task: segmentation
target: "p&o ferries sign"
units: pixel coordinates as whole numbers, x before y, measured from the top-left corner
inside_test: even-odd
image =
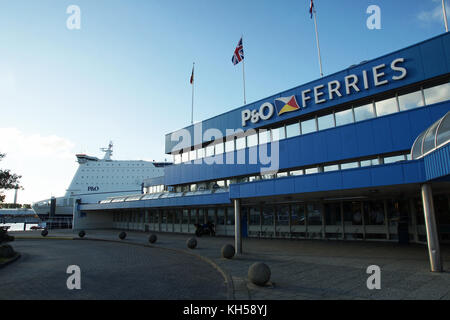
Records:
[[[343,96],[361,92],[361,90],[367,90],[370,88],[369,83],[369,70],[363,70],[361,75],[351,74],[345,77],[343,81],[333,80],[325,84],[318,85],[311,89],[306,89],[301,92],[301,107],[298,103],[295,95],[293,96],[275,99],[275,104],[278,116],[283,114],[297,111],[306,108],[313,98],[316,105],[321,104]],[[395,73],[390,79],[386,78],[386,74],[383,70],[387,67],[384,63],[373,67],[371,71],[371,75],[375,87],[385,85],[392,81],[398,81],[404,79],[407,75],[407,70],[403,65],[405,58],[397,58],[390,63],[390,69]],[[262,120],[264,121],[272,118],[275,112],[275,107],[271,102],[266,102],[261,105],[259,109],[252,110],[248,109],[243,110],[241,114],[243,128],[248,125],[248,121],[255,124]],[[327,96],[323,91],[327,86],[328,90]]]

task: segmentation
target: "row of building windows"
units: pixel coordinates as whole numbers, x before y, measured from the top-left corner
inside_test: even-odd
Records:
[[[81,179],[95,179],[93,178],[100,179],[110,178],[113,179],[118,179],[123,178],[121,179],[130,178],[142,178],[142,179],[146,178],[150,178],[148,175],[147,177],[141,176],[121,176],[123,177],[117,176],[112,177],[108,176],[104,177],[105,176],[85,176],[87,177],[81,176]]]
[[[97,164],[97,166],[113,166],[118,165],[116,166],[121,166],[121,164],[119,163],[115,164],[116,160],[115,162],[109,163]],[[144,166],[146,165],[145,163],[139,164],[135,164],[131,163],[127,164],[123,163],[122,162],[123,166]],[[88,163],[85,165],[87,166],[91,165]],[[95,166],[95,164],[90,164],[92,165],[90,166]],[[147,165],[149,165],[148,163]]]
[[[147,187],[145,191],[149,194],[150,193],[159,193],[165,191],[165,186],[163,185],[157,185],[153,186]]]
[[[180,185],[175,187],[175,192],[193,192],[199,190],[210,190],[210,189],[227,187],[231,184],[236,183],[240,183],[251,182],[261,180],[281,178],[291,176],[307,175],[342,170],[352,169],[356,168],[374,166],[382,164],[389,164],[401,161],[411,160],[411,155],[409,152],[401,154],[375,157],[356,161],[345,162],[307,167],[296,170],[282,171],[275,174],[257,175],[250,175],[237,178],[207,182],[202,182],[195,184]]]
[[[150,168],[145,170],[133,169],[94,169],[81,169],[82,172],[121,172],[149,172],[150,170],[153,172],[159,169],[157,169]]]
[[[96,182],[96,185],[100,186],[103,185],[139,185],[138,183],[132,182],[99,182],[101,183]],[[92,185],[92,182],[77,182],[74,184],[79,185]]]
[[[360,239],[383,239],[394,240],[398,239],[400,229],[405,230],[401,225],[406,226],[411,240],[425,242],[423,205],[420,197],[414,196],[408,198],[392,199],[378,199],[362,196],[357,199],[346,199],[300,202],[281,204],[247,205],[242,207],[241,213],[247,222],[247,232],[249,237],[327,238]],[[225,207],[198,208],[184,209],[178,208],[141,210],[132,212],[116,212],[113,216],[114,223],[125,223],[150,224],[150,229],[157,231],[182,232],[195,232],[195,227],[189,228],[188,225],[211,222],[216,226],[216,233],[222,235],[227,234],[227,230],[222,227],[235,225],[235,215],[233,207]],[[440,234],[441,240],[450,240],[450,193],[434,195],[436,214],[439,218]]]
[[[334,110],[329,114],[273,128],[260,130],[255,134],[235,138],[228,141],[217,143],[212,142],[211,144],[203,148],[192,150],[186,150],[182,153],[173,155],[175,164],[183,163],[212,156],[256,146],[259,144],[264,144],[314,132],[370,119],[395,113],[409,110],[449,100],[450,98],[450,82],[431,87],[422,87],[414,89],[414,91],[406,93],[397,93],[387,99],[379,100],[374,100],[367,104],[354,106],[344,110]]]

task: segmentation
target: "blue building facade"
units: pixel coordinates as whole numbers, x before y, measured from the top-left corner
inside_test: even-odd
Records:
[[[444,130],[449,121],[442,121],[450,110],[450,34],[444,34],[409,47],[241,107],[166,135],[166,153],[174,157],[174,165],[165,168],[165,177],[145,181],[145,194],[107,199],[97,204],[80,204],[79,226],[88,226],[87,221],[99,221],[90,225],[124,229],[189,233],[194,233],[193,223],[215,223],[217,235],[234,235],[238,224],[243,237],[296,238],[350,240],[371,240],[413,242],[427,242],[427,236],[421,187],[426,184],[433,189],[433,201],[440,241],[450,241],[450,217],[449,138],[445,132],[439,138],[442,143],[430,152],[418,158],[412,156],[411,149],[418,137],[436,123]]]

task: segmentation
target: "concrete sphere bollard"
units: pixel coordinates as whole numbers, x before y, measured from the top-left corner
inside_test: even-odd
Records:
[[[45,237],[48,235],[48,231],[49,230],[46,229],[42,230],[41,234],[44,238]]]
[[[84,230],[81,230],[78,235],[79,235],[80,238],[83,238],[86,234]]]
[[[157,240],[157,236],[153,234],[151,236],[150,234],[149,241],[151,243],[155,243]]]
[[[0,246],[0,258],[12,258],[15,254],[15,252],[13,248],[9,245],[4,245]]]
[[[188,239],[186,243],[188,248],[193,249],[195,249],[197,245],[197,240],[195,238],[191,238],[189,239]]]
[[[270,280],[271,272],[269,267],[265,264],[261,262],[259,262],[252,264],[249,268],[248,273],[248,277],[251,282],[259,286],[263,286]]]
[[[227,244],[223,246],[221,251],[223,259],[224,258],[229,259],[233,258],[235,254],[235,250],[233,246],[229,244]]]
[[[126,232],[122,231],[119,235],[119,237],[122,241],[123,240],[125,239],[127,235]]]

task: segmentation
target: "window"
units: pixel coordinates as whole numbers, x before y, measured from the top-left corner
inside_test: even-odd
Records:
[[[397,103],[397,101],[396,97],[376,102],[376,108],[377,116],[382,116],[398,112]]]
[[[304,173],[304,171],[302,170],[297,170],[293,171],[290,171],[290,176],[294,176],[303,175]]]
[[[274,224],[274,212],[273,208],[269,207],[264,207],[262,213],[262,225],[266,226],[270,226]]]
[[[236,150],[238,150],[246,148],[246,139],[245,137],[241,137],[236,139]]]
[[[320,211],[319,204],[317,203],[308,203],[306,207],[307,207],[307,214],[308,224],[311,225],[321,225],[322,223],[322,215]]]
[[[222,225],[226,224],[225,223],[225,209],[223,208],[218,208],[217,211],[217,224]]]
[[[204,158],[205,156],[205,149],[203,148],[199,149],[197,151],[197,158],[200,159]]]
[[[291,224],[292,226],[299,225],[305,225],[306,218],[305,217],[305,207],[302,203],[301,205],[296,205],[292,206]]]
[[[272,141],[278,141],[286,138],[284,125],[283,127],[276,128],[272,129]]]
[[[352,109],[349,109],[345,110],[338,112],[335,113],[336,126],[346,125],[347,124],[352,123],[354,122],[353,115],[353,111]]]
[[[198,152],[195,150],[191,150],[189,154],[189,158],[192,160],[196,160],[197,158],[196,153]]]
[[[175,154],[174,157],[174,163],[177,164],[181,163],[181,154]]]
[[[355,121],[361,121],[373,118],[375,117],[375,115],[372,102],[369,104],[365,105],[354,108]]]
[[[388,157],[384,158],[384,162],[385,164],[394,163],[400,161],[404,161],[405,159],[405,155],[399,155],[401,156],[396,156]]]
[[[216,156],[218,154],[223,154],[224,152],[224,143],[221,142],[221,143],[216,144],[215,147],[215,152]]]
[[[258,227],[261,223],[260,216],[260,209],[258,208],[250,208],[249,211],[249,225],[258,225]]]
[[[259,144],[265,144],[270,142],[270,131],[268,130],[260,130],[259,135]]]
[[[282,205],[277,208],[276,220],[276,224],[282,226],[280,225],[285,225],[285,226],[289,225],[289,206],[287,205]]]
[[[341,223],[341,208],[340,203],[325,203],[324,206],[325,224],[328,225],[340,225]]]
[[[350,162],[352,163],[347,163],[341,164],[341,170],[351,169],[356,168],[358,168],[358,162]]]
[[[399,101],[399,105],[400,111],[403,111],[412,109],[424,106],[423,96],[422,95],[422,91],[418,91],[410,93],[398,96]]]
[[[372,159],[370,160],[364,160],[360,162],[360,166],[363,167],[371,166],[380,164],[378,159]]]
[[[233,207],[227,207],[226,209],[226,213],[227,225],[233,225],[235,224],[235,220],[234,209]]]
[[[317,131],[316,122],[315,118],[310,120],[302,121],[301,124],[302,134],[305,134]]]
[[[187,152],[183,152],[182,155],[182,162],[188,162],[189,160],[189,151],[185,151]]]
[[[247,146],[250,147],[256,146],[258,143],[258,138],[257,134],[252,134],[254,135],[247,136]]]
[[[305,173],[306,175],[311,174],[315,174],[319,172],[317,167],[313,168],[311,168],[305,169]]]
[[[433,104],[445,101],[449,99],[450,99],[450,83],[446,83],[444,84],[425,89],[424,90],[425,101],[427,105]]]
[[[339,165],[330,165],[328,166],[324,166],[324,172],[328,172],[335,171],[339,170]]]
[[[345,202],[343,203],[344,215],[344,221],[345,225],[362,225],[362,220],[361,203],[356,201],[354,202]]]
[[[230,141],[226,141],[225,144],[225,152],[231,152],[235,150],[234,139],[234,138]]]
[[[205,148],[206,150],[206,157],[209,157],[214,156],[214,145],[210,145]]]
[[[298,122],[286,126],[286,134],[287,138],[294,137],[300,135],[300,127]]]
[[[318,117],[318,124],[319,130],[323,130],[334,127],[334,116],[333,114],[329,114],[324,116]]]

